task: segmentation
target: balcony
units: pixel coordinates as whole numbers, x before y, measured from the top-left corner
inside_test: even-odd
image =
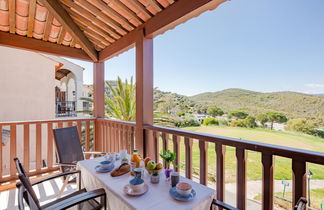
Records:
[[[301,197],[305,196],[306,184],[306,166],[310,163],[324,165],[324,154],[320,153],[242,140],[198,133],[187,131],[151,125],[144,125],[143,130],[145,137],[143,143],[144,154],[148,154],[150,149],[154,159],[160,162],[159,151],[167,148],[177,153],[176,164],[184,166],[174,169],[188,178],[215,189],[217,193],[217,200],[225,200],[225,163],[226,147],[234,147],[237,161],[236,178],[236,198],[227,198],[237,202],[231,204],[241,209],[250,206],[251,201],[247,197],[247,152],[252,151],[259,153],[262,160],[262,200],[261,204],[251,206],[272,206],[274,189],[274,156],[289,158],[292,162],[292,172],[293,178],[292,182],[293,204]],[[83,147],[87,151],[117,152],[126,148],[130,153],[136,146],[136,123],[100,118],[90,118],[86,119],[79,119],[57,120],[22,122],[6,122],[0,123],[0,139],[4,129],[9,130],[9,142],[0,146],[0,156],[3,162],[8,162],[5,168],[0,167],[0,175],[1,189],[10,189],[16,187],[12,184],[17,179],[15,166],[13,160],[16,156],[20,158],[31,176],[52,173],[58,170],[56,163],[52,129],[75,125],[78,129]],[[214,163],[216,170],[215,182],[208,181],[208,173],[212,172],[208,167],[208,156],[211,152],[208,147],[213,146],[216,159]],[[199,147],[199,172],[194,174],[193,169],[193,147]],[[12,202],[7,205],[12,206]],[[7,201],[15,200],[12,198]]]
[[[73,117],[77,116],[76,109],[76,101],[56,101],[55,112],[56,117]]]

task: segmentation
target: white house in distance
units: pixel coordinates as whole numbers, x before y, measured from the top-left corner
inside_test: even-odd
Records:
[[[60,57],[45,55],[33,52],[4,47],[0,47],[0,122],[11,121],[52,120],[57,117],[76,116],[77,111],[83,110],[83,102],[78,98],[82,97],[83,77],[83,72],[84,68]],[[4,126],[2,142],[3,146],[3,153],[9,152],[9,136],[10,130],[9,126]],[[35,138],[34,134],[35,126],[31,124],[30,129],[30,154],[35,154]],[[42,126],[42,151],[46,150],[47,146],[47,128]],[[17,145],[21,145],[23,140],[23,126],[17,126]],[[7,168],[10,161],[3,159],[3,174],[8,173]],[[17,156],[20,157],[23,153],[22,148],[17,146]],[[35,156],[31,156],[31,167],[33,167],[35,160]],[[10,155],[3,154],[3,158],[10,157]],[[42,160],[47,160],[45,155]]]

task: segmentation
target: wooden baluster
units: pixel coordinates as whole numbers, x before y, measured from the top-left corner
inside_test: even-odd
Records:
[[[107,130],[108,132],[108,136],[109,150],[108,152],[111,152],[113,149],[113,145],[112,132],[111,123],[108,122],[108,126]]]
[[[120,146],[120,141],[119,136],[120,138],[119,133],[119,126],[117,123],[115,127],[116,128],[115,131],[116,144],[114,145],[116,146],[114,152],[117,152]]]
[[[154,158],[156,162],[159,162],[159,134],[160,136],[159,132],[155,131],[153,131],[153,135],[154,151]]]
[[[225,158],[226,146],[220,143],[217,143],[215,144],[216,148],[215,147],[216,155],[216,184],[217,200],[222,201],[226,200],[225,199]]]
[[[123,145],[122,149],[127,149],[127,134],[128,126],[125,125],[123,131]]]
[[[58,122],[58,128],[63,128],[63,122]]]
[[[237,208],[243,210],[246,208],[246,157],[245,150],[242,148],[236,148],[237,168],[237,195]]]
[[[273,208],[273,156],[270,154],[262,153],[263,177],[262,175],[262,192],[263,190],[262,199],[262,209],[265,210],[272,210]]]
[[[208,142],[201,140],[199,140],[200,159],[200,173],[199,171],[200,177],[200,184],[207,185],[208,181]]]
[[[104,148],[100,151],[104,152],[107,152],[107,141],[106,143],[107,138],[106,123],[104,120],[102,123],[102,136],[103,134],[102,140],[103,138],[102,143],[103,146],[101,147]]]
[[[131,142],[131,152],[133,152],[133,150],[135,147],[135,127],[132,126],[130,134]]]
[[[2,149],[3,145],[1,141],[0,148],[0,182],[3,175],[2,172],[2,155],[3,147]],[[2,142],[2,125],[0,125],[0,139]]]
[[[176,135],[173,135],[173,152],[176,153],[175,163],[177,166],[178,167],[174,167],[174,170],[177,172],[179,172],[180,162],[180,137]]]
[[[292,207],[294,207],[301,196],[306,198],[306,162],[304,161],[293,159],[292,158],[292,163],[293,181],[293,194],[292,198],[293,202],[292,203]]]
[[[110,130],[111,132],[111,151],[109,152],[113,152],[115,149],[115,136],[114,127],[114,123],[112,123],[110,124],[111,128]]]
[[[36,124],[36,171],[40,171],[42,167],[42,124],[38,124],[40,123]]]
[[[79,139],[81,143],[82,141],[82,121],[77,121],[77,131],[78,129]]]
[[[185,159],[186,163],[185,161],[186,176],[187,178],[192,179],[192,150],[193,140],[191,138],[187,137],[184,138],[185,146]]]
[[[10,176],[12,176],[12,177],[16,175],[16,169],[14,159],[16,156],[16,124],[12,125],[10,125]]]
[[[163,132],[162,135],[162,147],[164,151],[168,150],[168,137],[169,137],[167,133]],[[166,166],[166,161],[163,161],[163,165]]]
[[[53,166],[53,124],[51,123],[47,123],[47,135],[48,133],[47,143],[48,147],[47,152],[48,150],[47,155],[47,166],[48,168],[52,168]]]
[[[69,127],[73,126],[73,122],[72,121],[68,121],[67,124],[68,128]]]
[[[85,151],[88,152],[90,151],[90,121],[86,121],[85,134]],[[86,159],[90,158],[90,155],[86,155],[86,157],[85,155]]]
[[[29,124],[24,124],[24,137],[23,142],[24,140],[23,147],[24,148],[23,151],[24,158],[23,160],[23,164],[26,171],[27,172],[29,172],[30,152],[29,154],[30,148],[30,135],[29,137],[30,132],[29,128]]]

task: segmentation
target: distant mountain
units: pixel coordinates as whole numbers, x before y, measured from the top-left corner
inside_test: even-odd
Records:
[[[250,90],[238,89],[233,88],[211,93],[212,92],[202,93],[188,98],[200,106],[217,106],[221,108],[225,111],[228,111],[236,109],[241,109],[246,111],[253,115],[264,112],[272,111],[276,111],[284,113],[290,118],[304,118],[312,120],[323,125],[324,123],[324,97],[311,95],[295,92],[286,91],[282,92],[263,93],[251,91]]]
[[[324,97],[324,94],[312,94],[315,96],[319,96]]]

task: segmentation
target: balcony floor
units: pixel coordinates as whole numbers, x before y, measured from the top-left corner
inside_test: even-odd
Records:
[[[60,189],[63,184],[61,177],[47,182],[45,182],[34,187],[35,192],[37,196],[40,200],[41,204],[42,205],[49,202],[53,200],[55,200],[56,196]],[[18,209],[17,200],[17,195],[18,191],[16,188],[8,190],[1,192],[0,193],[0,209],[14,210]],[[63,194],[63,196],[70,193],[74,191],[78,187],[75,185],[68,185]],[[30,208],[26,208],[24,209],[28,209]]]

